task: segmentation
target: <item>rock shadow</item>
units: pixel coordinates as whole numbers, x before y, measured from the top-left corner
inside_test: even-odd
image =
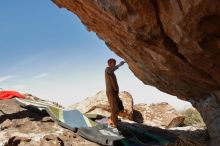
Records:
[[[143,123],[144,121],[144,119],[140,111],[133,109],[133,120],[138,123]]]
[[[49,115],[45,112],[47,111],[43,112],[36,112],[28,110],[21,110],[23,111],[18,111],[14,113],[6,114],[8,113],[1,112],[4,114],[0,116],[0,124],[4,122],[4,121],[8,119],[10,120],[17,119],[21,119],[28,118],[32,121],[40,121],[45,117]]]
[[[128,129],[133,129],[143,133],[148,133],[146,134],[154,135],[160,137],[165,140],[169,141],[170,143],[175,145],[177,141],[180,137],[184,137],[184,141],[186,137],[186,143],[187,143],[189,139],[189,143],[192,141],[196,143],[198,143],[197,142],[205,145],[209,145],[210,141],[210,139],[208,133],[206,129],[200,129],[192,131],[182,130],[160,129],[162,128],[154,127],[138,123],[131,123],[123,122],[119,122],[118,125],[118,130],[126,137],[126,132],[125,135],[124,135],[124,131],[126,131],[126,127]],[[139,140],[144,142],[145,138],[140,136],[136,138],[140,139]],[[128,128],[129,127],[131,128]]]

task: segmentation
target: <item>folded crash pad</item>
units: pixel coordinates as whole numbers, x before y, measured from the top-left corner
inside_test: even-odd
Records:
[[[79,128],[77,133],[82,137],[86,139],[102,145],[113,145],[114,141],[116,141],[124,139],[124,138],[119,132],[116,128],[109,127],[109,126],[105,124],[101,124],[93,127],[83,127]]]
[[[86,139],[102,145],[121,146],[141,146],[160,145],[165,145],[169,143],[171,142],[169,141],[164,138],[160,136],[141,129],[137,129],[129,126],[125,126],[120,124],[118,128],[117,129],[112,127],[107,124],[99,124],[99,125],[92,127],[82,127],[78,129],[78,134],[81,136]]]
[[[36,111],[37,110],[41,111],[45,111],[50,115],[52,119],[60,125],[73,131],[75,131],[80,127],[91,127],[96,125],[96,123],[85,116],[79,111],[77,110],[69,110],[62,108],[58,107],[55,105],[49,102],[45,101],[38,101],[25,99],[21,99],[15,98],[15,101],[23,107],[29,109],[27,110],[32,110]]]
[[[20,98],[24,98],[26,97],[18,92],[14,91],[0,91],[0,100],[4,100],[14,98],[15,97]]]
[[[35,110],[44,111],[42,110],[46,111],[46,108],[50,106],[51,107],[53,107],[60,108],[58,107],[54,104],[50,102],[44,101],[39,101],[41,100],[37,101],[35,100],[23,99],[15,98],[15,101],[22,107],[27,109],[37,111]]]
[[[120,123],[119,124],[120,130],[124,132],[124,135],[128,134],[129,135],[133,135],[133,140],[143,144],[143,143],[147,144],[166,145],[170,143],[173,143],[174,141],[167,139],[165,136],[158,133],[154,133],[150,131],[142,129],[143,128],[137,127],[136,128],[135,123],[134,125],[122,122]]]
[[[73,131],[75,131],[80,127],[91,127],[96,125],[96,122],[93,121],[88,118],[79,111],[77,110],[67,110],[54,107],[50,107],[52,106],[48,107],[46,109],[48,113],[52,118],[54,121],[58,122],[58,124],[64,127]]]

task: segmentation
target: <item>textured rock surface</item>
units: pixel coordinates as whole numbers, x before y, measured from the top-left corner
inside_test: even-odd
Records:
[[[220,0],[129,0],[52,0],[57,6],[66,8],[76,14],[90,31],[96,32],[99,37],[104,40],[111,50],[126,60],[130,68],[138,78],[146,84],[152,85],[163,91],[176,96],[181,99],[188,100],[192,99],[195,102],[206,104],[198,100],[207,100],[211,93],[219,90],[220,86]],[[220,100],[215,98],[217,108],[214,112],[220,112]],[[212,122],[213,126],[217,126],[218,118],[212,118]],[[213,114],[209,111],[202,114],[203,118],[207,118],[206,114]],[[220,129],[217,133],[213,138],[220,137]],[[220,143],[220,138],[217,142],[214,143]],[[204,120],[208,125],[207,120]]]
[[[138,78],[146,84],[152,85],[163,91],[177,96],[180,98],[191,98],[195,99],[204,97],[213,91],[219,89],[220,81],[220,20],[220,0],[214,0],[143,0],[91,0],[52,0],[60,7],[64,7],[78,15],[82,22],[87,26],[88,30],[96,32],[99,37],[104,40],[109,47],[116,53],[127,61],[130,68]]]
[[[153,126],[169,128],[172,127],[177,127],[181,125],[184,121],[184,116],[179,113],[172,107],[167,103],[160,103],[156,104],[152,104],[150,105],[144,104],[140,104],[134,105],[134,110],[138,111],[140,112],[142,116],[142,120],[145,124]],[[138,116],[135,116],[135,112],[134,114],[134,121],[140,121]]]
[[[98,114],[106,116],[110,116],[110,105],[109,105],[105,91],[100,91],[94,96],[86,98],[85,100],[79,103],[73,104],[75,105],[70,106],[70,108],[77,109],[81,111],[83,113]],[[122,100],[125,111],[124,115],[123,113],[123,118],[131,120],[133,120],[133,99],[131,95],[128,92],[124,91],[122,92],[120,92],[119,95],[120,99]]]
[[[52,121],[52,119],[46,115],[29,111],[21,108],[17,104],[13,99],[11,100],[0,100],[0,107],[1,111],[0,114],[0,146],[79,146],[77,145],[84,146],[89,145],[93,146],[97,146],[97,144],[87,141],[71,131],[68,130],[61,127]]]
[[[133,105],[133,100],[131,95],[127,92],[120,92],[119,96],[123,102],[126,112],[124,117],[123,118],[136,121],[136,122],[141,123],[142,123],[153,126],[170,128],[171,127],[176,127],[183,123],[184,119],[184,116],[179,113],[167,103],[162,103],[149,105],[143,104]],[[106,96],[105,91],[100,91],[94,96],[86,98],[85,100],[79,103],[77,103],[69,107],[71,108],[80,110],[83,113],[98,114],[106,116],[110,116],[110,107]]]
[[[198,102],[194,103],[194,105],[198,110],[203,118],[204,122],[205,122],[208,129],[208,130],[210,137],[214,137],[212,139],[212,145],[214,146],[218,146],[220,141],[220,123],[219,125],[220,119],[220,107],[219,109],[220,102],[219,104],[220,96],[220,92],[215,92],[217,93],[212,94],[212,96],[210,96],[205,100],[201,100]]]
[[[0,146],[97,146],[97,144],[88,141],[80,137],[78,134],[63,128],[53,122],[51,118],[47,115],[40,112],[34,112],[23,109],[18,106],[16,102],[12,99],[13,100],[0,100],[0,110],[1,108],[0,116]],[[151,127],[146,125],[135,123],[130,121],[128,123],[123,122],[119,124],[130,124],[130,125],[143,130],[160,135],[162,134],[164,136],[168,139],[174,142],[171,146],[189,146],[193,145],[198,144],[202,146],[207,143],[210,139],[205,139],[207,136],[207,131],[203,130],[199,132],[193,131],[190,132],[182,130],[174,130],[160,129],[156,127]]]
[[[180,139],[178,139],[176,143],[179,143],[179,146],[207,146],[211,145],[209,143],[209,136],[206,130],[202,129],[199,129],[195,127],[189,126],[185,127],[181,127],[169,128],[169,130],[173,131],[177,136],[178,134]],[[192,141],[192,139],[195,140],[197,140],[197,142],[196,141]],[[200,143],[196,143],[199,141],[200,141]],[[186,132],[183,132],[184,131]],[[186,142],[183,142],[184,141]]]

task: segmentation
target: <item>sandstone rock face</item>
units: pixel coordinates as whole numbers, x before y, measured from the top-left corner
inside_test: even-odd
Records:
[[[55,4],[61,8],[66,8],[76,14],[87,27],[89,31],[94,31],[101,39],[105,41],[107,46],[126,61],[133,72],[144,84],[148,84],[154,86],[163,91],[176,96],[181,99],[188,100],[192,99],[193,102],[204,103],[199,101],[209,97],[211,93],[220,89],[220,0],[130,0],[52,0]],[[218,108],[214,111],[220,113],[220,100],[216,98]],[[213,124],[215,128],[218,118],[212,118],[211,121],[215,121]],[[220,137],[220,130],[219,130],[212,138]],[[203,113],[203,118],[207,118]],[[211,128],[209,131],[215,130]],[[204,113],[209,114],[209,111]],[[217,143],[220,143],[219,138]]]
[[[219,108],[220,102],[219,104],[220,96],[220,92],[216,92],[216,93],[204,100],[200,100],[199,102],[194,103],[194,105],[200,113],[203,118],[204,122],[205,122],[208,129],[208,131],[211,138],[212,136],[212,145],[214,146],[218,146],[220,141],[220,124],[219,126],[220,118],[220,112]]]
[[[141,118],[142,118],[143,123],[149,125],[154,126],[167,128],[176,127],[180,126],[184,121],[185,117],[179,113],[172,107],[167,103],[159,103],[157,104],[153,104],[149,105],[145,104],[140,104],[134,105],[134,110],[135,110],[141,113],[142,117],[134,116],[136,115],[134,111],[134,113],[133,119],[134,117],[134,121],[141,121],[140,117]]]
[[[220,0],[146,0],[142,1],[138,0],[76,0],[53,0],[58,6],[66,8],[76,14],[90,31],[96,32],[99,37],[104,40],[109,47],[111,49],[121,57],[125,59],[129,66],[136,76],[146,84],[150,84],[165,92],[178,96],[180,98],[190,98],[197,99],[203,97],[220,88],[220,38]]]
[[[80,110],[82,113],[93,114],[99,114],[105,116],[110,116],[110,112],[111,112],[109,103],[108,102],[107,97],[105,91],[100,91],[94,96],[86,98],[85,100],[79,103],[77,103],[69,107],[71,108]],[[125,111],[124,115],[123,113],[123,118],[131,120],[133,120],[133,99],[129,92],[124,91],[122,92],[120,92],[119,95],[120,99],[122,100]]]

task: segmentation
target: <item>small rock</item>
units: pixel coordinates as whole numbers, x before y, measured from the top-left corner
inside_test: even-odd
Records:
[[[8,119],[4,121],[1,125],[1,130],[7,129],[14,126],[13,122],[10,120]]]
[[[64,143],[62,139],[57,136],[53,135],[46,135],[46,137],[45,135],[41,141],[40,146],[64,146]]]
[[[53,121],[51,117],[42,117],[44,118],[40,121],[45,122],[53,122]]]
[[[28,144],[26,143],[28,143],[32,140],[30,139],[25,137],[21,137],[14,136],[10,138],[9,138],[8,142],[4,145],[7,146],[18,146],[19,145],[20,146],[24,146]]]

